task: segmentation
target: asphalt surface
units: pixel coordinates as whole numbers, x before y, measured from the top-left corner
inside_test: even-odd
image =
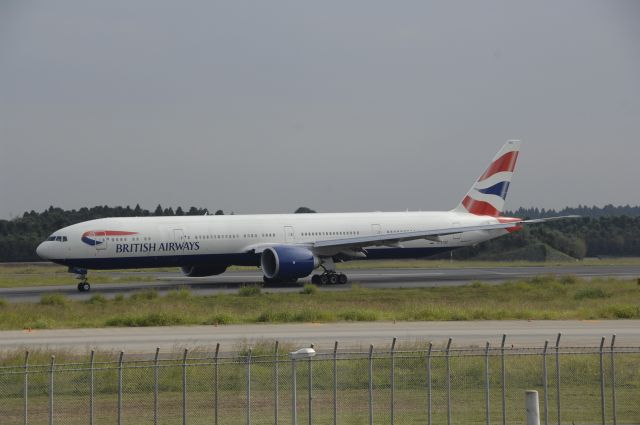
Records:
[[[573,275],[584,278],[609,277],[628,279],[640,278],[640,266],[577,266],[475,268],[409,269],[360,269],[343,271],[349,276],[350,282],[369,288],[406,288],[466,285],[474,281],[480,281],[498,284],[509,280],[525,278],[542,275]],[[189,288],[194,295],[210,295],[218,293],[233,293],[242,285],[262,283],[262,276],[259,271],[230,271],[218,276],[199,278],[187,278],[176,272],[114,272],[122,282],[115,284],[93,284],[91,293],[78,293],[75,279],[69,274],[69,285],[14,288],[0,288],[0,297],[11,302],[37,302],[43,294],[54,293],[61,293],[78,300],[89,299],[91,294],[98,293],[111,297],[145,289],[155,289],[161,293],[178,288]],[[270,292],[289,292],[299,290],[297,285],[285,285],[268,288]],[[350,288],[351,284],[322,287],[322,290],[344,290]],[[151,277],[153,281],[147,282],[134,281],[139,276]],[[301,284],[310,280],[310,278],[299,280]]]
[[[93,349],[104,351],[124,351],[128,353],[152,353],[157,346],[164,352],[175,352],[185,348],[207,349],[220,342],[222,351],[231,352],[243,344],[279,341],[302,347],[313,343],[318,350],[331,350],[337,340],[341,349],[367,349],[370,343],[379,348],[388,347],[393,337],[397,337],[399,344],[426,344],[430,340],[437,347],[443,346],[451,336],[453,347],[483,346],[488,340],[493,347],[500,346],[502,334],[507,334],[506,343],[508,347],[542,347],[546,339],[554,347],[558,332],[562,334],[561,347],[598,346],[602,336],[606,337],[609,345],[612,334],[616,333],[616,347],[640,347],[640,320],[595,321],[488,321],[466,322],[400,322],[277,324],[171,327],[82,329],[60,330],[0,331],[0,350],[66,350],[83,353]]]

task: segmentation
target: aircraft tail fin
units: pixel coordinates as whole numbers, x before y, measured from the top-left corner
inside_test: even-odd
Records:
[[[520,149],[521,141],[517,140],[508,140],[496,155],[489,166],[474,184],[463,199],[453,211],[464,212],[479,215],[498,216],[503,212],[506,197],[513,174]]]

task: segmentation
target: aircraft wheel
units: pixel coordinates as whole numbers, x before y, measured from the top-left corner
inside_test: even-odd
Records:
[[[315,284],[316,285],[320,284],[320,276],[316,274],[314,274],[311,279],[311,283]]]
[[[87,282],[79,282],[77,286],[78,291],[81,292],[86,292],[90,291],[90,284]]]
[[[338,275],[339,283],[343,285],[348,283],[348,277],[344,274],[340,274]]]
[[[323,275],[319,275],[319,279],[318,279],[320,284],[323,285],[327,285],[329,282],[329,277],[325,274],[321,274]]]
[[[329,280],[330,284],[334,285],[338,283],[339,279],[338,275],[334,273],[332,273],[331,275],[330,273]]]

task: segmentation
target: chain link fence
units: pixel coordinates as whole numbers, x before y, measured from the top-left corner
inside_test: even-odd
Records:
[[[640,347],[615,347],[615,336],[606,346],[604,337],[599,347],[561,347],[559,334],[555,344],[537,348],[513,348],[506,345],[504,337],[501,346],[457,349],[450,342],[444,347],[415,343],[411,349],[397,349],[395,338],[390,347],[360,351],[342,351],[336,342],[333,350],[317,352],[314,357],[292,360],[290,353],[276,343],[269,348],[247,349],[232,354],[219,352],[219,344],[213,352],[202,351],[144,355],[119,353],[115,358],[105,358],[93,353],[77,362],[57,363],[53,355],[47,364],[30,364],[28,352],[19,363],[0,366],[0,424],[215,424],[264,425],[279,424],[519,424],[525,422],[524,394],[527,389],[540,392],[540,413],[543,424],[640,424]]]

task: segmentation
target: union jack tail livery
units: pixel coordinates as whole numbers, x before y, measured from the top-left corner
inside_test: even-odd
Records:
[[[507,193],[513,174],[520,149],[521,141],[517,140],[509,140],[496,155],[490,165],[485,171],[477,180],[461,202],[454,210],[458,212],[467,212],[476,215],[483,215],[496,217],[500,215],[504,209],[504,206]]]

